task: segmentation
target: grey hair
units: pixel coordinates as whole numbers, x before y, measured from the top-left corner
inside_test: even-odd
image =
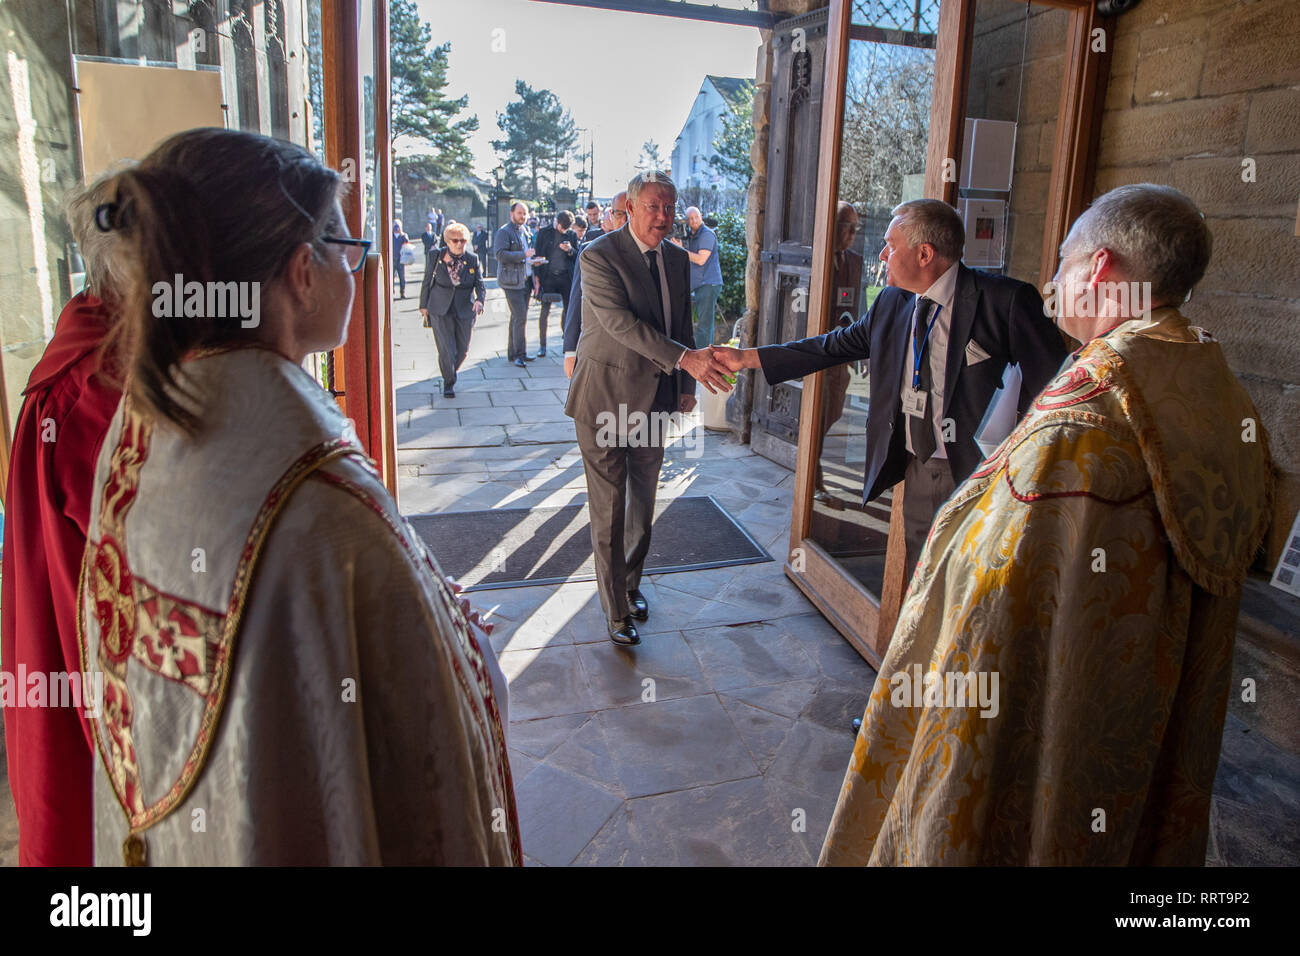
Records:
[[[677,193],[677,188],[667,173],[660,170],[651,169],[639,172],[629,181],[627,189],[627,201],[630,203],[636,200],[643,188],[653,185],[665,188],[671,192],[675,204]]]
[[[126,268],[121,258],[122,233],[118,230],[103,231],[96,225],[96,209],[102,204],[115,201],[116,195],[116,180],[123,170],[134,164],[129,162],[121,162],[113,165],[85,187],[73,191],[65,201],[65,213],[71,232],[86,266],[86,290],[102,299],[106,294],[117,295],[126,288],[128,280]]]
[[[925,242],[932,245],[937,255],[943,259],[957,261],[961,259],[964,247],[965,235],[963,223],[955,208],[941,200],[931,199],[917,199],[902,203],[892,209],[891,215],[900,219],[899,226],[912,248]]]
[[[1093,253],[1103,247],[1116,254],[1123,270],[1132,281],[1151,282],[1151,300],[1158,304],[1181,305],[1204,275],[1212,254],[1212,235],[1199,208],[1187,195],[1172,187],[1145,183],[1120,186],[1097,198],[1076,222],[1066,243],[1069,255]]]

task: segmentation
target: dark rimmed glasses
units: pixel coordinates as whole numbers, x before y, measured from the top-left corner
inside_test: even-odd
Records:
[[[326,243],[344,246],[346,259],[350,272],[357,273],[363,266],[367,255],[372,244],[371,240],[350,238],[339,238],[327,236],[322,236],[321,241]]]

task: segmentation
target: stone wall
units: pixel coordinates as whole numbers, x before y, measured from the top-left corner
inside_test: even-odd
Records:
[[[1300,4],[1292,0],[1146,0],[1118,19],[1101,133],[1095,193],[1123,184],[1144,181],[1173,185],[1198,202],[1213,231],[1214,251],[1209,271],[1184,310],[1190,319],[1212,331],[1221,342],[1230,364],[1251,395],[1267,428],[1279,479],[1268,558],[1271,568],[1300,505],[1300,238],[1296,238],[1300,175]]]

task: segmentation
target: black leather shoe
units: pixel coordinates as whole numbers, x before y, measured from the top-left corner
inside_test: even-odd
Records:
[[[546,347],[540,347],[537,353],[537,357],[545,357],[547,353]]]
[[[608,631],[611,641],[617,645],[624,646],[636,645],[640,643],[639,635],[630,617],[619,620],[612,620],[608,622]]]
[[[522,360],[524,362],[530,362],[534,360],[536,356],[523,355]]]
[[[513,364],[518,367],[523,368],[527,367],[525,359],[521,358],[518,358],[514,360]]]
[[[638,589],[628,592],[628,600],[630,608],[630,617],[637,621],[646,621],[648,618],[648,604],[643,594]]]
[[[851,724],[852,730],[855,736],[860,732],[862,724],[862,718],[853,718]]]
[[[455,393],[453,388],[449,386],[443,388],[443,394],[442,392],[444,398],[455,398]]]

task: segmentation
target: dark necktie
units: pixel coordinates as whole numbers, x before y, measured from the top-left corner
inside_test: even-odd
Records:
[[[663,311],[663,307],[659,273],[657,260],[658,254],[657,250],[652,249],[646,252],[652,285],[655,293],[655,299],[661,306],[661,312]]]
[[[908,415],[908,428],[914,454],[923,463],[929,460],[937,449],[934,428],[933,396],[931,391],[932,375],[930,366],[927,327],[936,303],[922,296],[918,301],[914,332],[914,359],[920,362],[919,375],[919,389],[927,395],[925,414],[921,416]]]

